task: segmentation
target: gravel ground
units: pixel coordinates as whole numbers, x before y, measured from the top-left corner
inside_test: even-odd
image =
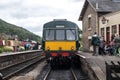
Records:
[[[21,74],[18,76],[16,76],[8,80],[36,80],[37,76],[39,76],[39,75],[43,68],[46,64],[45,62],[46,61],[42,62],[37,66],[36,67],[36,68],[26,74]]]

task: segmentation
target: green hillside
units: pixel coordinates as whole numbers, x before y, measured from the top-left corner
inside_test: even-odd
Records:
[[[33,33],[21,27],[19,27],[15,25],[8,23],[0,19],[0,34],[4,33],[8,35],[18,35],[19,40],[24,40],[28,39],[36,41],[39,41],[40,43],[41,38],[42,37],[40,37],[37,35],[36,35]]]

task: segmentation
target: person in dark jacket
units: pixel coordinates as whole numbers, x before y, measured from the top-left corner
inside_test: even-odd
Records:
[[[93,46],[93,55],[98,55],[99,46],[100,42],[99,38],[96,32],[95,32],[93,36],[92,35],[91,43]]]

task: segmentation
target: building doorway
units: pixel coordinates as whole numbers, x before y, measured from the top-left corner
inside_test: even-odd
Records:
[[[110,27],[106,27],[106,42],[109,42],[110,40]]]

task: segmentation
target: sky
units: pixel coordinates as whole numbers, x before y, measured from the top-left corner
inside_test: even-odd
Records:
[[[80,29],[82,29],[82,25],[81,21],[78,21],[79,16],[84,3],[84,0],[0,0],[0,19],[1,19],[9,23],[22,27],[39,36],[42,36],[42,29],[44,28],[42,28],[44,24],[48,22],[53,20],[54,19],[66,19],[73,22],[77,23]]]

